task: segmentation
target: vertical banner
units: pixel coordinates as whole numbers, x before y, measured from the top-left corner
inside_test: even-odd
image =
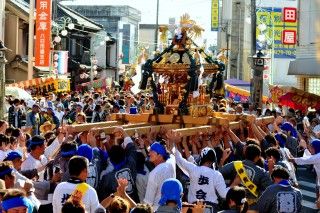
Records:
[[[219,0],[212,0],[211,11],[211,31],[219,31]]]
[[[63,75],[67,73],[68,69],[68,51],[53,51],[53,69],[54,74]]]
[[[50,53],[51,31],[51,0],[37,0],[36,9],[36,30],[35,51],[35,66],[48,67],[50,66]]]

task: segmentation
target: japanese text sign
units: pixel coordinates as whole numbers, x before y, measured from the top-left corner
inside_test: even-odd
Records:
[[[297,44],[296,43],[296,31],[294,30],[283,30],[282,37],[282,44],[293,45]]]
[[[283,21],[286,22],[296,22],[297,20],[297,10],[296,8],[286,7],[284,8],[283,9]]]
[[[51,31],[51,0],[37,0],[36,11],[36,30],[35,51],[35,66],[48,67],[50,66],[50,53]]]
[[[219,29],[219,0],[212,0],[211,13],[211,31],[218,31]]]
[[[55,87],[55,91],[58,92],[66,92],[70,91],[70,80],[68,79],[56,79],[54,83]]]
[[[263,7],[261,8],[257,8],[257,24],[256,33],[257,39],[256,48],[264,50],[273,48],[275,58],[295,58],[296,56],[297,22],[290,21],[288,22],[284,22],[284,8],[275,8]],[[262,35],[268,38],[265,40],[270,42],[259,43],[258,38]],[[266,24],[266,29],[262,32],[258,28],[260,24]],[[292,20],[297,18],[292,15],[290,17],[288,14],[288,18]]]

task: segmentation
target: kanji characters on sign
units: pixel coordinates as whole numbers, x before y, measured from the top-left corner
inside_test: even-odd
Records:
[[[283,10],[283,18],[284,22],[296,22],[297,20],[297,10],[296,8],[286,7]]]
[[[294,30],[283,30],[282,37],[282,43],[284,44],[291,45],[295,45],[296,43],[296,31]]]
[[[38,0],[37,3],[36,27],[35,53],[35,65],[37,66],[48,67],[50,64],[50,50],[51,28],[51,1],[49,0]]]

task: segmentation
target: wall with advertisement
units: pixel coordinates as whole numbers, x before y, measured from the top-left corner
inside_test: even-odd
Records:
[[[283,31],[297,31],[297,22],[283,22],[283,8],[261,7],[257,9],[257,24],[256,33],[257,39],[256,48],[264,50],[272,48],[272,41],[274,41],[274,58],[281,58],[294,59],[296,56],[296,44],[287,45],[289,44],[283,44]],[[262,36],[266,36],[266,40],[272,40],[268,45],[268,42],[259,42],[259,38]],[[262,32],[258,27],[262,24],[266,24],[266,30]]]

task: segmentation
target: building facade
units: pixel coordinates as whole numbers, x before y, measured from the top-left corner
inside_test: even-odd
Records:
[[[299,31],[297,51],[297,55],[296,60],[292,61],[289,67],[288,74],[296,77],[298,81],[298,87],[304,90],[315,94],[320,95],[320,76],[319,37],[319,32],[320,6],[320,1],[310,0],[300,0],[298,5],[299,13]]]
[[[266,40],[264,41],[269,44],[266,48],[259,47],[257,38],[253,38],[251,19],[251,0],[233,0],[228,1],[224,0],[222,4],[220,19],[220,26],[218,34],[218,49],[225,48],[229,49],[227,71],[227,78],[231,79],[235,78],[249,82],[252,77],[252,73],[250,65],[252,59],[251,50],[253,45],[252,40],[257,39],[256,50],[262,49],[265,55],[269,58],[267,68],[263,74],[263,90],[265,95],[268,95],[268,84],[293,85],[297,85],[297,78],[294,76],[288,75],[289,63],[294,60],[295,54],[294,52],[291,56],[277,54],[278,49],[286,49],[281,43],[281,32],[284,28],[284,24],[281,17],[278,15],[282,13],[284,7],[297,7],[297,0],[262,0],[256,1],[256,24],[259,25],[259,13],[263,12],[263,16],[269,20],[264,31]],[[256,31],[257,37],[259,37],[258,31],[260,30],[256,26]],[[275,20],[275,13],[277,16],[281,20]]]
[[[6,66],[6,83],[12,83],[27,80],[28,54],[28,44],[29,10],[29,3],[24,0],[7,0],[5,7],[6,11],[4,40],[7,47],[13,51],[6,51],[6,56],[8,63]],[[56,4],[55,17],[55,21],[53,22],[53,30],[61,18],[69,18],[75,26],[73,30],[69,30],[67,36],[62,36],[58,31],[52,30],[52,41],[57,35],[61,36],[61,42],[57,43],[52,42],[53,46],[50,48],[57,50],[62,50],[69,51],[68,72],[71,77],[75,76],[79,76],[79,65],[81,62],[81,58],[85,50],[86,49],[90,49],[90,43],[93,34],[103,30],[102,26],[86,18],[66,7],[60,4]],[[33,66],[34,73],[33,77],[41,77],[47,74],[50,74],[50,67],[37,67]]]
[[[268,92],[268,85],[282,85],[291,86],[297,84],[297,78],[288,74],[289,65],[291,61],[295,60],[297,56],[297,45],[286,45],[282,44],[282,34],[283,30],[287,29],[294,30],[298,31],[297,26],[300,22],[300,20],[293,24],[283,21],[285,7],[293,8],[297,8],[298,2],[297,0],[276,0],[272,1],[266,0],[257,1],[256,7],[257,9],[257,33],[259,30],[259,24],[263,16],[264,15],[260,16],[259,13],[264,13],[269,21],[264,23],[267,27],[264,34],[266,38],[270,43],[267,48],[263,50],[268,56],[269,60],[268,67],[264,72],[264,90]],[[259,34],[257,34],[257,44],[259,41]],[[290,49],[291,54],[285,53]],[[298,38],[301,34],[297,32]]]
[[[251,39],[252,35],[251,30],[250,14],[250,10],[251,0],[231,0],[229,1],[222,1],[222,5],[220,19],[220,25],[218,35],[218,49],[229,49],[228,53],[227,76],[228,79],[237,79],[247,81],[249,82],[251,77],[251,69],[249,63],[247,62],[249,57],[251,53]]]
[[[98,5],[80,5],[72,4],[72,2],[64,2],[68,7],[89,18],[102,25],[103,25],[104,29],[109,33],[115,38],[117,43],[116,48],[112,48],[109,53],[115,56],[115,60],[109,62],[109,65],[116,67],[120,64],[118,63],[128,64],[133,62],[136,53],[136,49],[138,42],[138,35],[139,23],[141,20],[141,12],[134,8],[127,6],[120,6]]]

